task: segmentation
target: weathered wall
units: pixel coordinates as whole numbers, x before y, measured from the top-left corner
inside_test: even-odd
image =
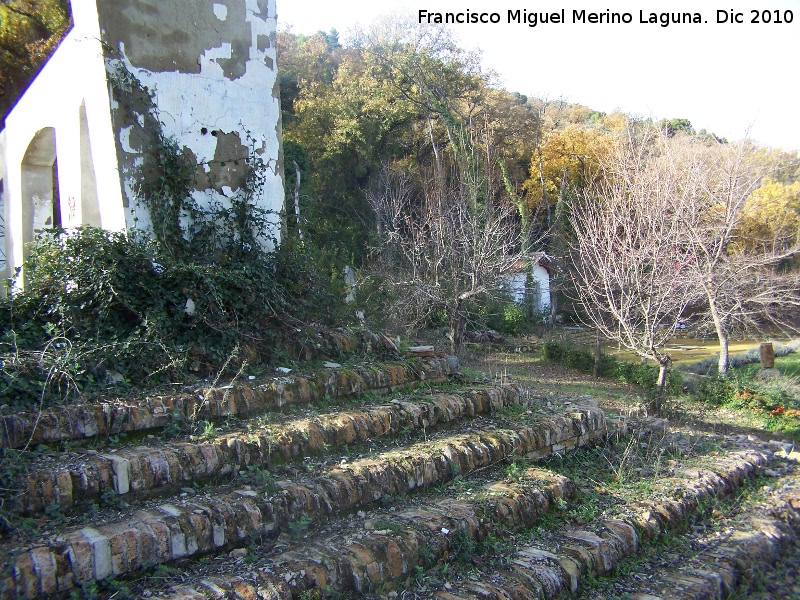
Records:
[[[551,304],[549,273],[542,265],[537,263],[532,267],[532,271],[534,282],[537,288],[536,309],[541,312],[545,312],[549,311]],[[507,276],[507,284],[510,292],[515,302],[522,303],[525,301],[525,295],[526,273],[522,272]]]
[[[72,0],[74,27],[6,118],[6,127],[0,135],[5,142],[0,147],[0,177],[3,181],[5,201],[5,237],[3,241],[7,262],[5,276],[12,274],[15,266],[21,266],[25,253],[24,244],[31,241],[34,229],[48,220],[47,212],[57,208],[63,226],[67,228],[89,223],[117,231],[125,227],[109,111],[109,100],[96,9],[92,0]],[[96,178],[95,173],[104,173],[104,177]]]
[[[276,27],[275,0],[99,0],[98,5],[101,30],[110,72],[123,66],[151,93],[165,135],[175,140],[188,156],[195,158],[200,166],[193,196],[201,207],[213,202],[227,203],[235,194],[242,193],[248,153],[255,151],[267,167],[268,177],[253,203],[279,213],[284,199],[281,158],[280,108],[277,82],[275,36]],[[147,98],[125,97],[125,90],[115,90],[112,107],[117,151],[129,226],[148,226],[150,217],[146,207],[135,201],[141,177],[151,176],[146,159],[154,142],[146,111]]]
[[[214,202],[224,205],[241,190],[246,170],[243,161],[252,150],[267,167],[266,181],[251,202],[278,214],[284,199],[282,172],[280,111],[275,60],[275,0],[71,0],[74,26],[7,117],[5,130],[0,131],[0,179],[2,183],[4,232],[0,236],[8,264],[4,270],[0,264],[0,277],[9,276],[24,262],[25,244],[33,239],[37,227],[60,222],[64,229],[88,224],[118,231],[130,227],[147,228],[150,223],[148,211],[136,201],[151,139],[145,126],[163,123],[163,132],[200,164],[194,198],[202,207]],[[148,107],[142,102],[121,103],[109,75],[121,65],[152,93],[157,121],[147,124],[144,117]]]

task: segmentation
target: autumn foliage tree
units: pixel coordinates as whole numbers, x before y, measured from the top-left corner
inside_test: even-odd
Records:
[[[776,186],[767,180],[768,168],[759,157],[759,149],[748,140],[733,143],[697,142],[685,136],[663,141],[663,156],[691,199],[686,211],[682,245],[691,251],[687,266],[704,304],[703,313],[715,330],[720,344],[718,373],[725,376],[729,365],[728,345],[731,334],[737,330],[759,331],[770,325],[796,328],[797,324],[783,318],[787,309],[800,306],[796,275],[787,269],[800,250],[796,203],[792,186]]]

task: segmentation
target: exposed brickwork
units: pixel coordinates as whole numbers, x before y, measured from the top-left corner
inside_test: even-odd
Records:
[[[23,551],[10,559],[13,568],[2,584],[2,597],[35,598],[55,579],[59,591],[67,590],[77,582],[125,574],[141,568],[243,542],[251,533],[271,536],[289,523],[304,517],[314,518],[356,510],[372,505],[386,494],[405,494],[413,490],[434,485],[512,457],[538,456],[585,446],[603,438],[606,433],[604,414],[599,409],[587,408],[559,417],[543,418],[537,425],[451,437],[432,444],[419,444],[404,450],[387,453],[378,459],[364,459],[331,469],[328,473],[306,482],[280,481],[281,492],[271,495],[251,490],[241,490],[226,494],[208,494],[161,505],[151,510],[138,510],[118,522],[67,532],[52,544]],[[33,555],[41,565],[54,565],[51,571],[33,569]]]
[[[292,376],[278,377],[253,385],[241,383],[221,388],[203,389],[194,394],[183,394],[167,396],[149,396],[134,402],[115,401],[92,404],[80,404],[44,410],[41,415],[25,412],[0,417],[0,447],[21,447],[29,442],[34,444],[95,437],[103,437],[124,432],[142,431],[163,427],[177,419],[211,419],[235,416],[243,418],[291,404],[304,404],[321,400],[326,397],[333,399],[363,394],[369,391],[387,392],[402,386],[423,380],[430,383],[444,380],[450,372],[445,358],[427,358],[412,360],[407,364],[393,364],[326,371],[311,377]]]
[[[227,435],[208,443],[176,443],[153,447],[137,447],[124,449],[114,453],[85,454],[80,463],[59,468],[33,469],[27,480],[27,486],[19,500],[22,512],[33,514],[54,503],[65,509],[79,502],[95,501],[109,489],[121,495],[141,495],[169,485],[177,487],[193,482],[234,473],[249,466],[266,467],[275,460],[289,460],[320,453],[334,447],[357,443],[387,435],[394,435],[404,429],[412,431],[432,428],[479,414],[488,414],[503,407],[520,401],[522,390],[515,386],[465,391],[459,394],[433,394],[428,400],[412,401],[395,400],[388,404],[361,410],[331,413],[312,419],[294,421],[282,426],[271,425],[269,433],[261,429]]]
[[[474,502],[446,500],[396,512],[380,512],[372,514],[361,530],[348,534],[329,537],[318,537],[296,549],[277,554],[272,561],[271,574],[261,573],[261,578],[287,585],[296,598],[305,591],[316,589],[351,590],[358,594],[373,591],[379,586],[400,581],[414,571],[417,566],[430,567],[447,554],[458,551],[459,540],[481,538],[492,530],[497,516],[503,514],[503,524],[513,530],[533,524],[555,499],[571,498],[574,494],[574,487],[570,479],[535,469],[528,469],[520,483],[512,484],[496,482],[485,487],[486,499]],[[193,587],[183,587],[164,597],[171,600],[214,597],[209,595],[201,582]]]
[[[768,496],[763,503],[771,508],[760,515],[746,514],[732,522],[734,530],[711,545],[678,570],[667,573],[658,581],[653,583],[650,595],[636,594],[632,597],[641,600],[720,600],[732,596],[742,585],[746,589],[749,584],[777,561],[789,546],[797,543],[800,530],[800,486],[796,483],[782,487]]]
[[[636,552],[640,543],[640,537],[646,540],[683,527],[688,516],[697,510],[698,501],[714,496],[723,496],[742,484],[744,479],[758,473],[767,463],[767,457],[756,452],[742,452],[731,457],[717,459],[709,471],[692,469],[666,483],[666,489],[680,481],[681,496],[678,500],[644,501],[630,507],[630,514],[623,519],[598,520],[583,528],[567,528],[555,535],[558,543],[555,547],[532,546],[520,549],[513,558],[511,571],[496,572],[487,580],[468,582],[437,596],[444,599],[463,598],[558,598],[561,594],[576,594],[582,577],[588,574],[598,576],[612,571],[620,561]],[[678,576],[687,586],[700,584],[695,574]],[[705,596],[679,596],[699,600]],[[774,537],[767,533],[761,541]],[[759,560],[755,554],[748,564],[754,564],[753,559]]]

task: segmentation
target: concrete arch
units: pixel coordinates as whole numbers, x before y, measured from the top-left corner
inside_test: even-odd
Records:
[[[57,169],[56,132],[54,127],[45,127],[37,132],[28,145],[21,163],[22,213],[23,254],[26,258],[29,252],[27,245],[34,241],[38,231],[61,226],[61,211]]]

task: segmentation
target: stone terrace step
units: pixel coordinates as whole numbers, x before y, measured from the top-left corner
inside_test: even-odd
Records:
[[[367,516],[362,528],[356,524],[341,528],[347,532],[326,536],[312,536],[295,547],[279,553],[258,553],[257,562],[262,566],[268,558],[270,566],[250,569],[249,582],[240,581],[242,597],[272,598],[299,597],[304,593],[324,590],[353,593],[358,596],[395,587],[418,568],[434,567],[445,556],[471,551],[471,545],[491,533],[498,522],[511,531],[532,525],[554,499],[569,497],[574,488],[567,478],[532,468],[520,484],[497,483],[486,485],[487,497],[473,500],[446,499],[392,512],[380,512]],[[767,457],[752,453],[742,453],[732,458],[716,459],[707,471],[686,473],[682,481],[683,497],[679,500],[646,501],[636,504],[627,515],[618,519],[598,519],[581,529],[568,526],[556,533],[557,547],[544,548],[539,545],[521,548],[512,556],[512,570],[485,574],[480,581],[470,581],[430,595],[448,600],[466,598],[552,599],[576,593],[582,576],[609,573],[622,560],[638,551],[641,537],[651,539],[667,531],[680,529],[702,499],[731,492],[767,465]],[[217,597],[205,581],[175,588],[163,597],[173,600]],[[280,590],[279,595],[258,595],[257,590],[265,581],[271,584],[270,590]],[[227,557],[217,569],[234,570],[236,564]]]
[[[790,546],[797,543],[800,532],[800,478],[794,476],[786,483],[779,481],[779,487],[762,500],[759,514],[745,513],[732,522],[732,534],[719,538],[714,536],[705,550],[686,562],[685,566],[664,575],[650,585],[649,596],[652,600],[721,600],[735,594],[741,585],[747,583],[773,565]],[[645,598],[644,594],[634,594],[634,597]]]
[[[282,490],[276,494],[248,489],[222,494],[218,491],[165,504],[149,510],[135,510],[120,521],[66,532],[51,543],[8,553],[10,567],[0,584],[0,598],[28,598],[68,591],[79,582],[127,574],[156,564],[211,551],[217,548],[244,543],[252,535],[274,535],[290,522],[350,512],[372,505],[386,495],[399,495],[450,480],[458,474],[465,475],[508,458],[535,458],[592,444],[607,435],[603,411],[586,407],[561,417],[542,418],[536,425],[455,436],[413,445],[406,449],[385,453],[376,459],[364,459],[330,469],[305,482],[278,482]]]
[[[444,381],[451,373],[445,358],[416,358],[401,364],[387,364],[328,370],[309,377],[299,376],[274,377],[253,385],[242,383],[174,395],[151,396],[133,401],[111,401],[92,404],[78,404],[47,409],[40,414],[32,411],[0,416],[0,447],[20,448],[29,444],[49,443],[160,428],[175,420],[213,419],[233,416],[244,418],[288,405],[314,402],[328,397],[332,399],[360,395],[370,391],[385,392],[418,382],[433,383]]]
[[[682,491],[680,499],[638,502],[627,507],[627,512],[616,519],[597,519],[584,528],[566,527],[555,534],[556,546],[537,544],[519,549],[513,557],[511,570],[484,574],[480,581],[466,581],[447,590],[434,593],[434,597],[446,600],[473,598],[555,599],[565,594],[575,594],[578,590],[581,579],[587,575],[598,576],[611,572],[620,562],[638,550],[641,538],[646,541],[657,537],[668,531],[680,530],[704,498],[724,496],[743,484],[744,480],[759,473],[768,462],[769,457],[756,452],[742,452],[726,458],[715,458],[704,470],[688,469],[665,484],[665,490],[679,484]]]
[[[405,428],[411,431],[433,428],[479,414],[487,414],[523,400],[526,392],[518,386],[511,385],[500,388],[473,389],[458,393],[435,393],[424,400],[398,400],[364,409],[323,414],[311,419],[299,419],[280,425],[273,424],[222,436],[213,442],[185,442],[127,448],[116,451],[57,457],[48,456],[32,466],[24,491],[18,498],[19,510],[26,514],[34,514],[55,503],[63,510],[82,502],[94,502],[110,490],[126,498],[157,493],[162,494],[188,484],[235,473],[250,466],[265,468],[276,460],[289,460],[326,452],[332,447],[364,442],[382,436],[395,435]]]
[[[281,589],[284,595],[289,591],[296,597],[306,591],[326,589],[337,590],[351,590],[359,594],[375,590],[380,585],[399,581],[412,573],[417,566],[425,568],[433,566],[446,555],[464,551],[464,542],[488,535],[498,520],[511,531],[530,525],[558,499],[573,497],[575,492],[572,482],[565,477],[533,468],[527,470],[519,483],[492,482],[477,492],[475,500],[444,499],[392,512],[382,511],[359,518],[342,533],[312,537],[290,549],[272,553],[270,571],[255,571],[251,576],[253,591],[266,580],[273,583],[272,589]],[[213,588],[203,579],[193,585],[181,586],[165,597],[174,599],[215,597]]]

